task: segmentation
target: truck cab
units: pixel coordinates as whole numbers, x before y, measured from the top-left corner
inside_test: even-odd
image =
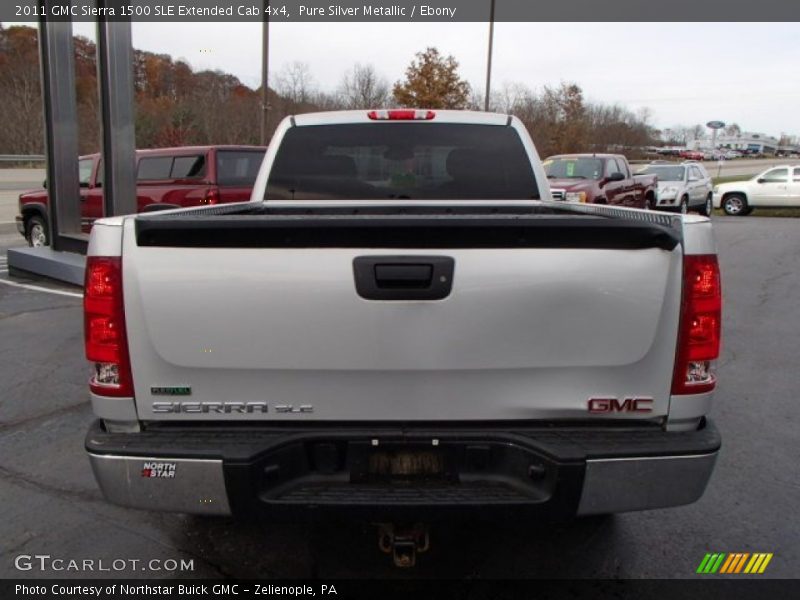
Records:
[[[137,212],[152,210],[248,201],[252,188],[266,148],[254,146],[195,146],[138,150],[136,154],[137,184]],[[95,220],[104,217],[102,176],[103,170],[101,155],[96,153],[79,157],[78,166],[81,206],[81,228],[84,233],[89,233]],[[22,193],[19,198],[19,215],[16,219],[18,230],[33,247],[49,245],[48,210],[48,194],[46,188]]]
[[[549,181],[553,199],[570,202],[613,205],[651,209],[655,207],[655,193],[656,178],[651,175],[644,176],[634,175],[626,158],[622,155],[604,154],[571,154],[551,156],[542,162]]]

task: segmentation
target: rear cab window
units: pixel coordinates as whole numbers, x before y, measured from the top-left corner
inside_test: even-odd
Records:
[[[321,125],[293,127],[287,131],[278,149],[266,188],[265,200],[383,199],[530,199],[539,197],[538,187],[526,151],[516,130],[507,126],[449,123],[424,123],[404,122]]]
[[[94,165],[94,158],[88,158],[79,160],[79,185],[82,187],[89,187],[91,183],[92,173]]]
[[[172,166],[172,157],[142,157],[139,162],[137,172],[137,181],[142,181],[165,180],[169,179]]]
[[[265,150],[227,150],[221,149],[216,152],[216,185],[221,186],[248,186],[252,188],[264,158]]]
[[[204,153],[180,156],[144,156],[139,159],[137,171],[137,182],[191,179],[199,179],[204,177],[206,173],[206,159]]]
[[[180,156],[176,156],[173,161],[170,177],[173,179],[194,179],[204,177],[206,172],[206,156],[202,155]]]

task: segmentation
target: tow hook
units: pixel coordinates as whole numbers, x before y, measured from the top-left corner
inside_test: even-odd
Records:
[[[378,540],[379,547],[384,553],[392,554],[395,566],[405,568],[413,567],[416,563],[416,554],[425,552],[429,549],[430,541],[428,529],[426,525],[418,523],[409,527],[387,523],[379,523]]]

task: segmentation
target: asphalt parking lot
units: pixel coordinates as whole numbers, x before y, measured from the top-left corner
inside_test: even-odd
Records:
[[[83,359],[81,300],[75,288],[8,277],[4,249],[21,241],[13,232],[0,235],[0,500],[5,516],[0,522],[0,577],[127,576],[384,578],[389,577],[503,578],[526,577],[573,578],[691,578],[706,552],[774,552],[774,557],[763,577],[787,578],[800,576],[800,521],[795,517],[800,496],[800,424],[798,360],[800,280],[800,219],[714,218],[725,291],[723,355],[719,363],[719,383],[712,415],[723,434],[723,450],[704,498],[692,506],[580,520],[561,526],[543,525],[528,529],[466,522],[459,527],[432,525],[431,548],[411,571],[394,569],[388,556],[378,552],[375,530],[368,524],[333,523],[308,529],[287,525],[266,530],[233,520],[135,511],[106,504],[96,487],[83,448],[83,436],[92,418],[86,391],[87,365]],[[195,570],[183,573],[145,571],[131,568],[120,572],[83,574],[15,570],[15,556],[42,554],[69,559],[192,559]],[[19,285],[43,286],[46,291]]]

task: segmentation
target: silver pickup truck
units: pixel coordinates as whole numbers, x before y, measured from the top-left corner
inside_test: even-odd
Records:
[[[248,203],[117,217],[96,221],[89,246],[85,296],[86,353],[94,368],[90,386],[95,421],[85,444],[97,480],[108,501],[137,508],[217,515],[255,513],[282,520],[310,512],[322,517],[344,512],[377,521],[418,521],[430,514],[482,514],[552,519],[681,505],[697,501],[707,485],[720,445],[720,435],[708,418],[720,345],[721,287],[711,223],[707,218],[614,207],[554,202],[532,140],[518,119],[506,115],[449,111],[389,110],[306,114],[288,118],[277,128]]]

